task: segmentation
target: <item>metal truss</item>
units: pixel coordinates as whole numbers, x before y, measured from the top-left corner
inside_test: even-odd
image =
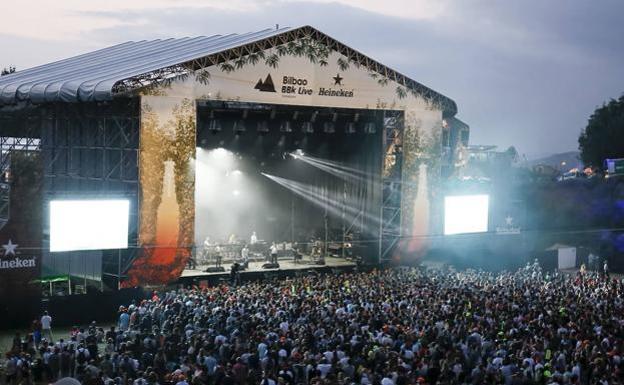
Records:
[[[274,36],[256,41],[234,48],[153,71],[119,81],[114,85],[112,90],[113,94],[126,94],[138,89],[154,85],[181,76],[187,76],[190,72],[214,66],[237,59],[241,57],[263,51],[301,39],[310,38],[346,57],[350,64],[363,67],[403,86],[409,90],[421,96],[426,100],[444,111],[444,116],[454,116],[457,112],[457,105],[453,100],[390,68],[351,48],[310,26],[306,26],[290,30]]]
[[[400,239],[402,231],[401,226],[401,191],[402,147],[404,124],[404,114],[400,111],[384,111],[383,125],[384,123],[383,142],[384,159],[383,157],[384,168],[382,174],[382,203],[380,219],[380,237],[379,262],[382,263],[391,259],[393,250]]]
[[[100,191],[117,192],[137,191],[138,177],[139,115],[78,113],[71,112],[67,114],[55,114],[44,121],[45,128],[42,137],[45,164],[44,175],[48,184],[47,190],[55,192],[70,191],[84,191],[92,193]]]
[[[3,121],[0,125],[0,225],[0,229],[6,225],[10,218],[10,200],[12,176],[11,163],[11,155],[17,151],[38,151],[40,148],[40,142],[38,126],[34,124],[35,120],[26,118],[22,120],[12,120]],[[12,135],[20,135],[18,138]],[[14,127],[15,124],[20,127]]]

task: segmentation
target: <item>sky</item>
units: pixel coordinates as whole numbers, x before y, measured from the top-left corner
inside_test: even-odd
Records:
[[[595,107],[624,93],[624,23],[620,20],[624,12],[624,1],[618,0],[499,0],[202,0],[32,0],[10,2],[2,5],[0,15],[0,67],[15,65],[19,70],[130,40],[219,34],[240,33],[274,27],[311,25],[331,36],[455,100],[459,109],[457,117],[471,125],[471,144],[494,144],[504,149],[512,145],[529,158],[578,149],[577,138]]]

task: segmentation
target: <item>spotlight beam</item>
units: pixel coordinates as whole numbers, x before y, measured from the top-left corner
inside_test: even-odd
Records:
[[[381,223],[379,218],[350,205],[340,199],[334,199],[318,191],[320,187],[307,185],[294,181],[268,174],[261,173],[266,177],[286,188],[294,193],[315,204],[323,208],[327,207],[330,212],[337,216],[342,216],[342,208],[351,215],[355,217],[362,215],[376,226],[377,226]],[[367,228],[366,231],[377,231],[376,228],[372,230]]]
[[[290,153],[291,156],[296,159],[301,160],[312,166],[336,176],[342,179],[356,181],[365,181],[369,178],[375,178],[380,176],[377,174],[369,173],[334,162],[302,154]]]
[[[311,160],[306,156],[291,154],[293,158],[300,160],[314,167],[345,180],[361,181],[364,179],[359,176],[349,173],[343,170],[338,169],[327,165],[315,162]]]
[[[294,191],[300,192],[306,196],[313,197],[324,205],[329,204],[340,209],[344,208],[348,212],[354,215],[361,215],[361,210],[343,201],[340,197],[341,194],[336,196],[337,198],[330,197],[330,195],[319,192],[319,187],[303,184],[302,183],[275,176],[271,176],[274,178],[278,178],[284,186]],[[379,217],[365,213],[365,216],[369,219],[378,223],[380,223]]]
[[[308,201],[321,207],[326,207],[326,202],[311,195],[294,186],[290,185],[285,179],[263,173],[261,174],[282,186]],[[327,206],[328,211],[335,215],[339,215],[342,213],[335,208],[328,205]]]
[[[362,170],[347,166],[343,164],[325,159],[310,156],[306,155],[305,158],[310,161],[315,163],[322,164],[326,166],[342,170],[356,174],[360,174],[362,175],[369,176],[373,175],[366,172]]]

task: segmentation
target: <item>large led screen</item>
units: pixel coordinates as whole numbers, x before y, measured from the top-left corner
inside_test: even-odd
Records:
[[[50,204],[50,252],[85,250],[118,249],[128,248],[129,200],[52,200]]]
[[[488,232],[488,221],[489,195],[466,195],[464,196],[445,196],[444,231],[445,235],[468,233]]]

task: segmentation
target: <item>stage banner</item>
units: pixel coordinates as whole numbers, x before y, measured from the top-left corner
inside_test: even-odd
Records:
[[[194,203],[195,181],[194,164],[196,141],[196,122],[195,103],[194,99],[167,95],[165,89],[157,95],[142,95],[139,158],[140,189],[139,232],[138,243],[141,250],[127,273],[128,278],[122,283],[126,287],[145,285],[161,285],[177,280],[191,255],[194,237]]]
[[[9,220],[0,230],[0,314],[4,315],[0,320],[0,326],[12,327],[19,325],[23,326],[27,322],[38,316],[41,299],[41,287],[37,280],[40,278],[41,264],[42,230],[42,189],[43,171],[40,153],[25,151],[13,151],[8,155],[10,159],[10,170],[3,176],[4,182],[0,188],[9,189]]]
[[[403,137],[402,194],[401,210],[402,214],[402,240],[394,255],[395,259],[405,262],[409,262],[421,257],[427,252],[435,228],[439,228],[443,220],[442,216],[443,210],[434,204],[436,195],[438,197],[441,184],[441,135],[442,131],[441,116],[439,111],[420,111],[408,110],[405,114],[405,123]]]

